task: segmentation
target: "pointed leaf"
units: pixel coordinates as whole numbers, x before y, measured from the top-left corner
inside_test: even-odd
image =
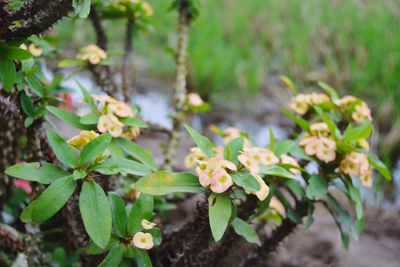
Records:
[[[232,205],[229,193],[225,193],[221,194],[212,193],[208,199],[209,209],[209,220],[211,231],[215,241],[219,241],[222,237],[228,225],[231,215],[232,210],[231,205]]]
[[[236,217],[231,223],[236,233],[240,235],[245,238],[247,242],[254,243],[260,246],[261,244],[261,242],[256,232],[251,225],[241,219]]]
[[[128,154],[142,163],[149,167],[153,171],[157,169],[157,165],[154,160],[151,153],[147,150],[140,146],[132,142],[125,138],[118,138],[117,141],[122,149]]]
[[[113,267],[118,266],[121,261],[122,261],[124,253],[125,253],[125,246],[121,244],[116,244],[115,246],[111,248],[111,249],[104,260],[97,266],[100,267]]]
[[[140,163],[130,160],[122,158],[110,158],[112,159],[107,159],[105,162],[100,165],[96,165],[90,169],[106,175],[111,175],[123,172],[126,173],[133,174],[131,175],[143,176],[147,175],[151,173],[151,170],[146,166]]]
[[[187,131],[190,135],[198,147],[209,157],[213,157],[214,154],[212,150],[213,145],[211,141],[206,137],[202,135],[189,126],[185,124],[185,127]]]
[[[54,115],[61,120],[67,123],[76,128],[84,130],[92,130],[96,129],[96,127],[92,125],[87,125],[80,123],[80,117],[72,113],[68,112],[56,107],[48,106],[47,109]]]
[[[71,174],[56,166],[49,163],[44,163],[35,162],[31,163],[22,163],[16,164],[7,168],[5,172],[7,175],[22,179],[29,181],[34,181],[39,182],[43,184],[48,184],[62,177],[67,176]]]
[[[235,184],[242,187],[246,190],[251,192],[255,192],[260,190],[260,185],[259,183],[253,175],[248,172],[236,172],[231,174],[232,178]]]
[[[59,161],[68,167],[73,168],[74,168],[77,163],[78,159],[78,157],[73,148],[69,145],[65,139],[55,132],[50,130],[47,133],[47,138],[48,136],[49,143],[52,148],[52,149]]]
[[[89,143],[84,146],[80,154],[79,159],[80,164],[83,165],[83,166],[93,162],[101,153],[103,153],[111,141],[112,138],[110,134],[102,134],[89,142]]]
[[[7,58],[0,58],[0,80],[2,81],[4,88],[6,92],[11,92],[11,90],[15,82],[16,78],[16,69],[14,64],[12,60]]]
[[[103,190],[97,183],[90,181],[86,181],[83,185],[81,191],[79,199],[79,205],[80,211],[86,231],[91,238],[99,247],[104,248],[106,247],[110,239],[112,226],[112,217],[111,212],[110,205],[106,196]]]
[[[75,180],[72,179],[72,176],[68,176],[59,179],[52,183],[39,197],[35,202],[32,212],[32,220],[37,223],[40,223],[46,221],[59,211],[65,204],[74,192],[77,185]]]
[[[179,173],[175,173],[167,171],[158,171],[160,172],[155,172],[143,177],[136,182],[136,188],[140,191],[148,194],[155,195],[163,195],[171,193],[182,192],[198,193],[204,191],[200,184],[197,176],[190,173],[185,172]]]
[[[125,205],[123,200],[117,193],[113,192],[109,192],[108,195],[109,200],[111,209],[113,225],[115,231],[118,236],[122,237],[126,234],[127,228],[127,217],[125,209]]]

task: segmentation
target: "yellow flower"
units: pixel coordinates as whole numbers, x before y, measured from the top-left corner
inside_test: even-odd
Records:
[[[99,131],[103,133],[108,132],[114,137],[118,137],[121,136],[123,129],[123,125],[122,123],[118,121],[117,117],[111,114],[107,114],[105,115],[101,115],[98,121],[97,127]]]
[[[352,116],[353,119],[356,123],[361,124],[367,120],[368,121],[372,121],[371,111],[368,106],[365,102],[363,102],[360,104],[355,106],[355,110],[353,111]]]
[[[145,219],[142,219],[141,224],[144,229],[147,230],[153,229],[156,225],[156,223],[153,223]]]
[[[265,148],[259,147],[244,147],[243,150],[238,157],[238,159],[242,164],[244,166],[253,174],[255,174],[259,172],[259,167],[262,165],[273,165],[279,163],[279,159],[277,158],[273,152]]]
[[[338,100],[335,100],[334,103],[342,109],[345,109],[351,104],[358,99],[353,96],[347,95],[349,96],[344,96],[344,97]]]
[[[132,244],[136,247],[142,249],[148,250],[150,249],[154,246],[153,239],[152,235],[150,233],[136,232],[132,239]]]
[[[308,111],[309,107],[309,98],[304,94],[300,94],[291,99],[289,106],[294,112],[300,115],[304,115]]]
[[[328,137],[306,136],[299,142],[299,146],[304,146],[305,153],[310,156],[315,155],[318,159],[327,163],[333,161],[336,157],[336,142],[332,139]]]
[[[232,177],[227,173],[226,169],[228,169],[236,171],[237,169],[236,165],[229,161],[225,160],[221,157],[214,157],[205,161],[198,161],[198,165],[196,168],[196,173],[198,174],[200,183],[203,187],[207,187],[211,185],[210,189],[214,192],[219,193],[226,191],[229,187],[233,185]]]
[[[109,112],[113,113],[118,116],[124,118],[128,117],[132,117],[135,115],[133,111],[130,106],[125,103],[121,101],[116,101],[118,102],[109,103],[107,107],[109,111]]]
[[[98,136],[99,136],[99,134],[93,131],[89,131],[83,130],[84,131],[80,131],[80,134],[73,137],[68,140],[68,143],[72,146],[80,150],[87,144],[92,140]]]
[[[87,61],[91,64],[95,65],[99,63],[103,60],[107,59],[107,55],[105,51],[96,45],[90,45],[80,49],[80,53],[76,56],[76,58],[83,61]]]
[[[139,137],[140,133],[140,129],[139,127],[131,126],[129,127],[128,127],[127,131],[124,131],[121,136],[126,138],[130,140],[135,140]]]
[[[190,148],[190,153],[186,156],[184,160],[184,164],[186,168],[193,168],[195,167],[197,162],[199,161],[203,161],[207,159],[207,157],[202,151],[199,147],[194,147]]]
[[[366,150],[367,151],[371,150],[370,149],[370,146],[367,140],[365,139],[360,139],[359,141],[358,139],[358,144],[361,148]]]
[[[32,43],[30,44],[28,49],[31,54],[35,57],[39,57],[40,56],[43,54],[43,49],[39,46],[36,44]]]
[[[325,136],[329,135],[330,132],[329,128],[327,124],[323,122],[318,122],[310,125],[310,131],[311,135],[320,136]]]
[[[367,156],[362,153],[355,152],[351,152],[346,154],[344,159],[340,162],[339,170],[340,172],[352,176],[359,176],[362,185],[368,187],[372,186],[372,169],[369,163]]]

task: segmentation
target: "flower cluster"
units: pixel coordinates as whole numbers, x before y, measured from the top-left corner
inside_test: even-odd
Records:
[[[302,115],[306,114],[310,107],[310,106],[318,104],[326,103],[330,103],[330,99],[328,95],[321,93],[311,93],[309,94],[299,94],[292,98],[289,105],[291,109],[295,112],[300,115]]]
[[[196,171],[199,177],[200,184],[204,187],[210,186],[211,191],[218,193],[222,193],[226,191],[233,185],[233,181],[231,176],[228,172],[228,170],[236,171],[237,169],[236,165],[233,163],[220,157],[216,156],[209,159],[205,161],[199,161],[197,166]]]
[[[129,139],[136,139],[140,133],[140,129],[134,126],[130,126],[124,131],[124,124],[119,119],[126,118],[133,118],[136,114],[130,106],[123,102],[115,99],[106,95],[102,96],[93,95],[92,97],[94,101],[100,102],[100,109],[99,107],[100,116],[97,125],[97,129],[102,133],[110,133],[113,137],[117,137],[121,136],[125,137]]]
[[[304,147],[306,154],[310,156],[316,156],[320,160],[326,163],[333,161],[336,157],[336,142],[331,138],[330,131],[327,124],[322,122],[311,124],[310,129],[310,133],[307,133],[299,143],[299,145]]]
[[[185,157],[184,162],[186,168],[193,168],[196,166],[197,162],[201,162],[207,160],[208,158],[202,151],[199,147],[191,147],[190,150],[189,154]],[[223,156],[224,149],[221,147],[216,146],[212,148],[214,155],[215,155],[222,158]]]
[[[372,187],[372,169],[370,165],[367,157],[365,154],[356,152],[351,152],[346,154],[344,158],[341,162],[339,168],[340,172],[347,175],[359,177],[363,186],[368,187]]]
[[[279,163],[279,159],[273,152],[268,149],[260,147],[244,147],[243,150],[238,157],[238,159],[242,164],[242,165],[248,169],[250,173],[255,174],[259,173],[259,169],[261,165],[272,165],[277,164]]]
[[[136,247],[140,249],[143,249],[148,250],[152,248],[154,246],[153,237],[150,233],[145,233],[140,231],[140,232],[135,233],[132,238],[131,244]],[[147,221],[149,220],[143,219],[141,222],[142,227],[146,230],[150,230],[154,228],[157,224]]]
[[[366,103],[352,96],[344,96],[344,97],[334,102],[340,108],[342,112],[350,111],[351,112],[351,116],[354,121],[359,124],[361,124],[367,120],[368,121],[372,121],[371,111]]]
[[[96,45],[91,45],[81,48],[79,54],[75,57],[79,60],[84,61],[88,61],[90,64],[95,65],[106,59],[107,59],[107,55],[105,51]]]

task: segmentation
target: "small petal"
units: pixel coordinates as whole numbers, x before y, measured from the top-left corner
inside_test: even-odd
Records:
[[[136,247],[142,249],[148,250],[150,249],[154,246],[153,239],[152,235],[150,233],[136,232],[132,239],[132,244]]]
[[[156,225],[156,223],[153,223],[145,219],[142,219],[141,224],[144,229],[147,230],[153,229]]]

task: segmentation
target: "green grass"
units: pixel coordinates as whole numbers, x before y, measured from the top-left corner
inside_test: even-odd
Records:
[[[304,82],[315,79],[323,79],[343,91],[382,102],[389,98],[396,99],[400,104],[400,90],[399,86],[400,70],[400,4],[395,0],[370,1],[352,0],[341,1],[321,0],[250,0],[227,0],[223,1],[201,0],[201,9],[200,16],[195,22],[191,31],[190,46],[190,62],[191,76],[197,89],[201,91],[226,92],[239,91],[253,93],[262,89],[269,75],[279,73],[287,74],[297,81]],[[174,63],[169,55],[163,51],[163,47],[174,46],[173,38],[176,16],[174,12],[166,13],[170,1],[160,0],[151,0],[155,10],[154,22],[155,32],[146,38],[139,38],[137,51],[149,59],[151,72],[160,75],[172,75]]]
[[[400,3],[396,0],[232,0],[200,0],[201,6],[200,15],[191,28],[189,53],[190,57],[190,77],[196,89],[204,94],[224,96],[231,94],[254,94],[262,90],[271,75],[286,74],[298,83],[308,83],[313,80],[320,79],[326,81],[343,92],[369,98],[375,104],[380,104],[390,98],[400,105],[400,90],[399,86],[400,68]],[[154,7],[154,30],[147,35],[139,34],[135,40],[135,53],[148,61],[150,74],[162,78],[174,76],[174,61],[170,54],[164,52],[166,48],[175,46],[174,38],[176,23],[176,12],[166,12],[172,1],[162,0],[148,0]],[[124,30],[121,22],[107,23],[111,43],[117,47],[122,45]],[[88,31],[73,31],[74,38],[86,44],[94,41],[90,27],[83,27],[87,22],[79,21],[80,28]],[[63,38],[71,44],[71,28],[61,26],[57,28],[63,33]],[[69,24],[65,22],[60,25]]]

